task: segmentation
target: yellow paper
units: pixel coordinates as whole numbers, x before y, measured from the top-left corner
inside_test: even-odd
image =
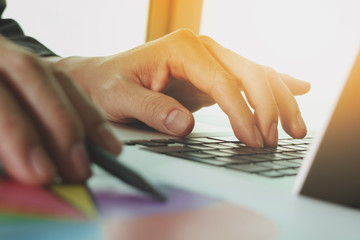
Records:
[[[97,217],[97,213],[95,205],[91,196],[86,186],[82,185],[53,185],[51,188],[52,192],[54,193],[82,212],[87,216],[91,218]]]

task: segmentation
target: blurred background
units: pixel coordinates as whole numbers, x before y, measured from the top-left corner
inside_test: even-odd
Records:
[[[35,37],[61,56],[79,55],[86,56],[108,55],[127,50],[156,37],[149,37],[154,30],[149,28],[150,22],[158,28],[163,24],[166,28],[160,35],[180,27],[191,27],[196,32],[210,36],[220,43],[247,58],[262,64],[271,66],[276,70],[310,82],[312,86],[310,93],[297,98],[305,120],[310,129],[318,128],[324,121],[344,82],[359,48],[360,38],[360,1],[356,0],[204,0],[176,0],[172,1],[156,0],[104,0],[100,1],[90,0],[65,0],[59,1],[37,0],[28,1],[22,0],[9,0],[5,16],[16,19],[23,27],[27,34]],[[227,121],[225,115],[215,106],[201,110],[198,114],[219,116],[216,121],[222,120]],[[158,13],[154,4],[161,5],[163,9]]]

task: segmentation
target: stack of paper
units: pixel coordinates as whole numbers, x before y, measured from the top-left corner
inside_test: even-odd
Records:
[[[273,225],[264,217],[248,209],[228,203],[218,199],[166,185],[157,185],[169,200],[165,203],[159,202],[123,184],[115,178],[102,177],[92,177],[89,183],[90,188],[84,185],[53,185],[47,188],[37,188],[23,185],[7,179],[0,179],[0,239],[15,240],[69,239],[84,240],[120,239],[133,240],[165,240],[169,239],[186,240],[190,239],[205,240],[222,239],[226,240],[239,239],[269,239],[274,236],[275,231]]]
[[[59,239],[69,239],[98,240],[102,239],[102,234],[100,225],[94,218],[97,212],[94,203],[88,190],[85,185],[54,185],[47,188],[32,187],[21,184],[5,178],[0,178],[0,239],[17,240],[21,240],[25,239],[30,240],[50,239],[54,240]]]
[[[96,212],[95,206],[86,187],[82,185],[54,185],[48,188],[42,188],[23,185],[7,179],[0,179],[0,217],[15,215],[27,217],[52,218],[81,219],[87,219],[95,216]]]

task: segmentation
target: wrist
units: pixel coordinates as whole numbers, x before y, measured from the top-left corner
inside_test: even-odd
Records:
[[[70,57],[63,58],[59,57],[51,57],[47,60],[51,62],[50,63],[59,68],[70,74],[73,79],[77,82],[86,93],[89,93],[88,84],[91,78],[88,77],[88,76],[93,68],[89,66],[92,62],[92,58],[86,57],[72,56]]]

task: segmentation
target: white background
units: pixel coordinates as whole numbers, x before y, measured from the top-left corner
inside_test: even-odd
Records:
[[[58,54],[62,56],[80,55],[85,56],[108,55],[129,49],[143,43],[145,39],[148,7],[148,0],[135,0],[133,1],[121,0],[31,0],[7,0],[7,9],[4,16],[13,18],[19,22],[27,34],[36,38]]]
[[[298,99],[305,120],[310,128],[316,128],[324,121],[324,117],[329,109],[347,74],[359,47],[360,37],[360,1],[355,0],[223,0],[204,0],[201,30],[201,34],[209,35],[225,46],[250,59],[266,65],[271,66],[277,70],[308,81],[313,85],[310,93]],[[57,53],[63,56],[75,55],[90,56],[112,54],[129,49],[143,43],[145,39],[148,4],[148,0],[104,0],[100,1],[90,0],[63,0],[59,1],[39,0],[8,0],[8,7],[5,16],[14,18],[20,22],[27,34],[36,37]],[[211,107],[207,112],[219,112],[217,108]]]
[[[216,40],[225,46],[252,60],[272,67],[276,70],[310,82],[312,86],[311,91],[306,95],[297,98],[307,125],[312,129],[317,129],[324,121],[337,94],[341,88],[359,48],[360,38],[360,0],[354,0],[236,0],[204,0],[201,33],[212,36]],[[354,107],[359,107],[359,103],[354,103]]]

